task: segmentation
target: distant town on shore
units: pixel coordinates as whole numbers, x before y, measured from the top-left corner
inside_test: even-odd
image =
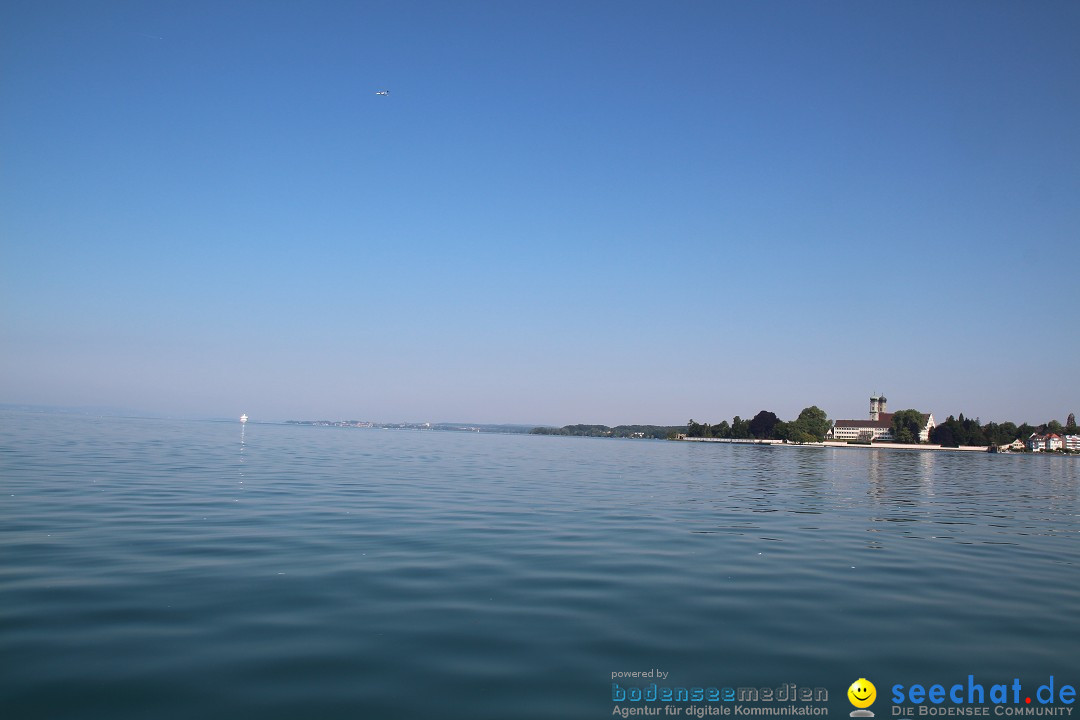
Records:
[[[541,435],[645,439],[693,440],[798,444],[858,445],[867,446],[897,445],[932,448],[978,448],[996,452],[1048,452],[1080,455],[1080,437],[1074,413],[1070,413],[1064,425],[1054,419],[1039,425],[989,422],[983,425],[978,419],[950,415],[939,424],[932,413],[911,409],[887,412],[887,399],[880,394],[870,397],[869,417],[865,419],[831,420],[817,405],[804,408],[794,420],[784,421],[771,411],[763,410],[748,420],[736,415],[730,423],[725,420],[716,424],[700,423],[691,418],[685,426],[576,424],[560,427],[505,424],[431,423],[380,423],[364,421],[290,420],[289,424],[323,426],[500,433],[525,433]]]
[[[795,420],[784,421],[771,411],[763,410],[749,420],[735,416],[731,422],[724,420],[717,424],[701,423],[691,419],[685,427],[623,426],[604,430],[602,426],[575,425],[557,429],[540,427],[531,432],[540,434],[591,435],[597,434],[616,437],[661,437],[669,439],[709,439],[735,441],[765,441],[802,444],[896,445],[951,448],[971,447],[1000,452],[1043,452],[1080,453],[1080,439],[1074,414],[1070,413],[1065,425],[1054,419],[1037,426],[1010,422],[981,424],[980,420],[950,415],[940,425],[931,413],[910,409],[887,413],[887,399],[879,394],[870,398],[869,416],[865,419],[830,420],[825,412],[816,406],[806,407]]]

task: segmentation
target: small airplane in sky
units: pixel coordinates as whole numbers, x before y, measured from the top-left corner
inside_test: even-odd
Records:
[[[381,90],[375,92],[376,95],[387,96],[390,94],[388,90]]]

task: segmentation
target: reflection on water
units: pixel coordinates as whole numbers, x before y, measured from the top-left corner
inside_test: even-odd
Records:
[[[231,423],[185,423],[9,414],[0,425],[0,658],[8,659],[0,676],[0,703],[17,717],[391,717],[488,718],[597,717],[611,715],[606,678],[618,669],[664,667],[677,682],[837,687],[836,714],[848,712],[842,690],[857,676],[908,683],[972,673],[1005,678],[1073,673],[1080,596],[1077,458],[606,440],[258,425],[250,443],[242,424],[239,452]]]
[[[243,470],[245,460],[244,456],[246,432],[246,423],[247,417],[246,415],[242,417],[241,426],[241,433],[240,446],[239,461],[240,467],[239,474],[242,479],[244,475]],[[240,484],[244,483],[241,479]]]

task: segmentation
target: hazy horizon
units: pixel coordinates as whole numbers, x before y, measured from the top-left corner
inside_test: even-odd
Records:
[[[459,425],[523,427],[563,427],[569,425],[604,425],[612,427],[629,425],[658,426],[685,426],[690,418],[682,421],[666,422],[657,422],[647,419],[616,422],[606,422],[602,420],[576,420],[558,424],[541,422],[513,421],[492,421],[482,418],[411,418],[394,417],[386,418],[355,415],[341,416],[249,417],[249,423],[284,423],[292,421],[309,422],[327,421],[332,422],[354,421],[381,424],[408,424]],[[149,419],[222,422],[239,421],[239,415],[173,414],[142,408],[107,406],[81,406],[43,405],[0,402],[0,410],[46,413],[111,416]],[[1038,419],[992,418],[978,418],[984,425],[991,421],[1000,423],[1010,421],[1018,424],[1027,423],[1035,427],[1055,419],[1064,425],[1068,414],[1061,417],[1051,417]],[[761,411],[770,411],[769,407],[725,417],[709,417],[691,418],[698,422],[712,424],[732,420],[735,415],[747,420]],[[856,419],[866,419],[867,415],[837,416],[829,414],[829,421]],[[962,414],[969,416],[961,411],[934,415],[938,423],[942,422],[950,415],[956,416]],[[789,414],[777,413],[781,420],[792,420],[799,415],[797,411]],[[889,412],[905,408],[889,408]]]
[[[1080,219],[1080,4],[1072,2],[595,3],[385,2],[90,4],[49,1],[0,7],[0,104],[0,403],[72,406],[115,405],[175,416],[404,421],[565,424],[711,423],[768,409],[787,419],[816,404],[835,419],[866,418],[870,393],[885,393],[889,407],[1036,424],[1080,410],[1080,386],[1066,374],[1080,356],[1080,325],[1074,319]]]

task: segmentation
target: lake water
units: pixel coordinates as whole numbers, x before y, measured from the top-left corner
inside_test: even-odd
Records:
[[[863,676],[878,684],[878,718],[886,717],[893,683],[1009,682],[1016,676],[1031,690],[1053,674],[1058,684],[1080,682],[1080,458],[786,447],[328,428],[248,423],[229,423],[120,419],[5,412],[0,421],[0,717],[11,718],[611,718],[613,672],[662,669],[674,686],[828,687],[830,717],[848,717],[847,685]]]

